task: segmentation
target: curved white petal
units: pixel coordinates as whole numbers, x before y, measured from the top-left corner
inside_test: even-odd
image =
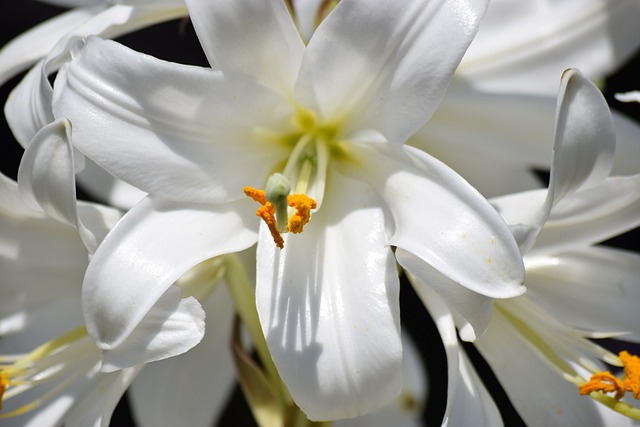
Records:
[[[55,117],[68,118],[73,126],[73,145],[112,174],[147,192],[171,199],[209,203],[243,197],[242,188],[246,185],[261,188],[273,167],[285,158],[290,148],[284,144],[275,143],[258,135],[260,128],[267,129],[282,122],[282,114],[293,108],[285,104],[285,111],[280,111],[281,98],[273,92],[240,77],[230,77],[209,69],[169,63],[136,52],[114,42],[91,38],[74,54],[75,60],[61,69],[56,81],[54,99]]]
[[[40,128],[54,120],[51,110],[52,90],[47,77],[54,72],[65,62],[69,60],[69,48],[75,38],[91,35],[99,35],[106,38],[115,37],[145,26],[186,15],[186,10],[184,6],[173,8],[134,8],[127,6],[114,6],[96,14],[81,25],[68,28],[65,37],[48,40],[51,46],[49,52],[44,52],[42,56],[48,53],[36,66],[32,68],[10,95],[5,108],[5,115],[15,137],[24,147],[28,146],[31,139]]]
[[[518,93],[554,94],[558,79],[563,70],[570,67],[580,68],[590,79],[600,79],[616,70],[635,52],[640,43],[637,31],[637,22],[640,17],[640,5],[634,0],[544,0],[532,2],[516,2],[509,0],[492,1],[480,31],[465,56],[457,73],[478,88],[491,91]]]
[[[296,87],[296,100],[302,105],[319,113],[324,121],[339,121],[348,115],[349,125],[343,132],[365,129],[374,129],[385,135],[388,140],[402,144],[430,118],[440,102],[450,78],[475,34],[488,2],[484,0],[462,1],[458,0],[436,1],[415,0],[396,2],[381,0],[340,2],[318,28],[309,42]]]
[[[92,258],[86,273],[83,286],[83,308],[88,332],[96,340],[99,347],[105,351],[116,350],[126,342],[144,318],[180,275],[196,264],[211,257],[244,249],[252,245],[256,240],[254,212],[250,202],[246,200],[219,206],[176,204],[147,198],[129,211],[104,240]],[[166,296],[165,306],[171,304],[170,298]]]
[[[271,354],[281,376],[299,407],[312,421],[355,417],[382,406],[398,395],[401,389],[402,366],[399,314],[399,284],[393,255],[386,243],[384,217],[379,200],[367,185],[331,171],[322,209],[314,214],[302,234],[286,236],[283,250],[278,249],[266,229],[262,227],[258,245],[256,302],[261,323]]]
[[[143,367],[141,366],[125,369],[118,372],[108,374],[100,373],[95,382],[87,392],[77,395],[76,401],[69,411],[64,422],[65,427],[106,427],[110,425],[111,418],[118,403],[131,383]]]
[[[18,173],[19,188],[25,201],[36,209],[40,208],[49,215],[57,220],[76,227],[82,240],[90,253],[94,252],[99,242],[121,216],[115,211],[95,205],[85,204],[83,210],[79,210],[76,199],[73,150],[69,143],[71,130],[69,122],[63,119],[51,123],[38,132],[23,156]],[[83,221],[81,213],[88,213],[87,222]]]
[[[252,80],[268,85],[284,95],[290,96],[297,76],[304,49],[304,45],[284,2],[280,0],[247,0],[239,2],[235,0],[218,0],[213,2],[205,0],[187,0],[191,19],[200,41],[212,67],[248,76]]]
[[[18,353],[27,351],[42,343],[75,327],[82,322],[79,295],[82,278],[88,262],[88,255],[76,231],[70,227],[44,215],[41,211],[32,211],[27,208],[19,196],[16,183],[0,174],[0,270],[2,274],[2,297],[0,301],[0,354]],[[58,322],[46,321],[54,317]]]
[[[193,297],[181,298],[180,289],[175,286],[170,286],[163,295],[155,301],[153,306],[148,310],[123,342],[112,348],[102,349],[102,372],[109,372],[149,362],[166,359],[184,353],[200,343],[204,335],[205,313],[198,301]]]
[[[493,199],[492,203],[510,225],[519,227],[517,235],[522,251],[527,252],[533,244],[538,233],[549,217],[555,205],[578,191],[595,187],[603,182],[610,172],[613,165],[615,149],[615,135],[612,118],[604,97],[594,84],[584,77],[578,70],[570,69],[563,74],[558,100],[553,154],[549,187],[544,202],[537,207],[533,206],[534,200],[540,196],[540,192],[533,192],[509,195]],[[523,206],[519,201],[524,199],[530,199],[525,202],[529,207]]]
[[[11,93],[4,107],[4,113],[8,124],[15,138],[23,147],[27,147],[37,132],[43,127],[54,120],[51,105],[53,93],[50,83],[47,79],[48,69],[48,62],[43,59],[38,62],[25,76]]]
[[[549,219],[536,240],[535,246],[530,250],[529,254],[551,254],[568,249],[592,244],[608,239],[640,225],[640,175],[626,177],[613,177],[609,178],[597,188],[577,193],[559,203],[554,208]]]
[[[607,102],[598,88],[578,71],[573,69],[563,73],[556,112],[556,127],[554,139],[554,151],[549,188],[554,204],[567,195],[580,189],[587,189],[599,185],[609,174],[613,165],[615,149],[615,133],[613,123]]]
[[[183,355],[148,364],[133,383],[129,391],[129,395],[136,420],[143,426],[166,427],[185,425],[192,427],[209,427],[220,415],[231,388],[234,376],[234,367],[230,356],[229,337],[234,311],[234,306],[224,285],[221,284],[214,294],[201,303],[207,314],[207,321],[204,338],[199,345]]]
[[[434,158],[412,147],[397,146],[389,144],[354,144],[350,146],[359,163],[350,165],[351,172],[362,173],[383,196],[387,205],[393,216],[395,231],[389,243],[415,255],[452,280],[471,290],[492,298],[505,298],[521,295],[525,290],[522,285],[524,273],[521,256],[513,236],[502,219],[486,200],[455,172]]]
[[[68,33],[70,29],[78,26],[92,17],[98,12],[108,7],[105,1],[101,0],[92,2],[101,6],[97,8],[79,8],[71,10],[48,20],[36,26],[12,40],[0,49],[0,86],[12,77],[49,53],[58,40]]]
[[[565,380],[540,359],[525,343],[523,338],[513,328],[512,324],[496,310],[489,329],[475,344],[491,367],[516,409],[527,425],[537,426],[556,425],[605,425],[596,408],[598,404],[591,399],[580,395],[576,386]]]
[[[447,358],[448,383],[447,388],[447,404],[442,425],[455,427],[468,425],[501,426],[502,421],[496,405],[478,376],[459,344],[453,317],[445,301],[422,284],[416,282],[414,278],[410,278],[416,292],[434,320],[443,342]]]
[[[634,341],[640,341],[640,313],[637,309],[637,303],[640,299],[640,254],[606,247],[589,247],[558,254],[553,256],[540,256],[529,259],[525,258],[527,262],[527,285],[529,290],[528,297],[537,302],[562,323],[585,330],[600,332],[629,332],[618,338]]]
[[[459,325],[461,338],[466,341],[473,341],[478,336],[482,335],[488,326],[491,316],[493,300],[485,296],[472,291],[453,281],[416,256],[398,247],[396,251],[396,258],[399,264],[412,274],[412,283],[416,291],[420,295],[425,292],[423,288],[428,287],[437,293],[448,305],[454,311],[469,323],[465,325]]]

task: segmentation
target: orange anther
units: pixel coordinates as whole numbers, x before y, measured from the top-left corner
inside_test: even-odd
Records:
[[[263,219],[267,226],[271,234],[276,245],[282,250],[284,246],[284,240],[278,231],[276,226],[275,209],[274,205],[268,201],[267,201],[264,190],[259,190],[247,186],[243,188],[246,195],[262,205],[256,212],[256,215]]]
[[[246,196],[247,196],[251,198],[262,205],[264,205],[268,202],[265,195],[265,191],[263,190],[258,190],[248,186],[245,186],[243,190]]]
[[[0,372],[0,411],[2,408],[2,404],[3,396],[9,384],[9,382],[5,375]]]
[[[289,195],[287,199],[289,206],[295,208],[296,212],[289,218],[288,223],[289,231],[295,234],[303,232],[303,227],[309,222],[311,214],[311,210],[316,208],[317,204],[315,200],[303,194],[295,194],[293,195]]]
[[[607,371],[592,375],[589,382],[579,387],[579,393],[583,396],[595,391],[599,391],[604,393],[615,392],[615,398],[619,399],[624,395],[625,391],[624,383],[619,379],[609,372]]]
[[[640,357],[630,354],[626,351],[621,351],[619,357],[624,365],[625,380],[624,382],[626,390],[631,392],[636,399],[640,399]]]
[[[607,371],[592,375],[591,380],[579,388],[581,395],[589,394],[594,391],[599,391],[604,393],[615,392],[614,399],[621,399],[627,391],[631,392],[636,399],[640,399],[640,357],[630,354],[626,351],[619,352],[619,357],[623,364],[625,376],[624,382]]]

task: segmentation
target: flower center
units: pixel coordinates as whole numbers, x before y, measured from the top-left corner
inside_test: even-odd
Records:
[[[302,232],[305,224],[309,222],[312,210],[319,208],[324,194],[326,174],[331,150],[339,132],[339,126],[331,124],[321,124],[313,111],[297,106],[291,120],[294,131],[281,136],[282,141],[296,141],[282,173],[275,173],[268,178],[264,192],[248,186],[243,189],[246,195],[262,205],[255,213],[266,223],[277,246],[282,249],[285,243],[280,233],[290,232],[296,234]]]

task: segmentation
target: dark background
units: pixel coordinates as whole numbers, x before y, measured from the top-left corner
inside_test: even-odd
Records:
[[[410,285],[403,283],[401,294],[402,315],[403,325],[417,340],[421,354],[426,361],[431,382],[428,402],[424,412],[425,425],[439,426],[446,402],[446,358],[434,324],[413,292]],[[128,46],[164,59],[182,63],[207,66],[206,61],[190,23],[186,20],[165,23],[119,39]],[[5,8],[0,26],[0,46],[32,26],[64,11],[65,9],[30,0],[11,1],[11,9]],[[614,93],[640,89],[638,78],[640,67],[640,55],[607,81],[605,96],[612,107],[640,120],[640,104],[623,104],[613,98]],[[472,346],[465,345],[487,386],[491,390],[499,405],[506,425],[513,426],[523,425],[491,372]],[[3,116],[0,122],[0,130],[3,146],[0,152],[0,171],[9,176],[15,178],[22,150],[9,131]],[[251,426],[254,421],[237,387],[225,413],[219,422],[220,426],[233,425]],[[608,244],[640,251],[640,232],[635,231],[611,240]],[[113,415],[112,426],[134,426],[127,403],[124,398]],[[4,103],[12,87],[16,86],[23,73],[0,87],[0,103]],[[78,197],[87,198],[80,188]],[[616,347],[615,341],[611,341],[611,346]]]

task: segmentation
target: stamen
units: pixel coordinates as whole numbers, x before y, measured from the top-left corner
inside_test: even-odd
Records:
[[[616,377],[608,371],[593,374],[588,382],[579,387],[580,395],[586,395],[596,391],[604,393],[615,392],[614,399],[618,400],[622,398],[627,391],[631,392],[636,399],[640,399],[640,357],[630,354],[626,351],[621,351],[619,356],[624,368],[625,377],[624,381]]]
[[[245,195],[246,195],[262,205],[256,212],[256,215],[263,219],[267,226],[273,238],[276,245],[282,250],[284,246],[284,241],[277,228],[277,223],[275,215],[276,211],[274,205],[266,199],[265,192],[262,190],[258,190],[251,187],[245,186],[244,191]]]
[[[626,351],[621,351],[619,356],[624,365],[625,381],[625,389],[631,392],[636,399],[640,399],[640,357],[630,354]]]
[[[9,384],[9,380],[6,377],[1,371],[0,374],[0,411],[2,408],[2,403],[4,394]]]
[[[595,391],[606,393],[615,392],[614,399],[621,399],[625,393],[625,387],[623,382],[608,371],[603,372],[592,375],[590,381],[579,387],[579,393],[582,395],[587,395]]]
[[[284,241],[280,233],[290,232],[297,234],[302,232],[305,225],[309,222],[311,215],[311,210],[316,208],[317,204],[315,200],[304,194],[298,194],[288,195],[290,188],[288,181],[282,174],[273,174],[267,182],[267,188],[265,191],[246,186],[243,191],[246,195],[262,205],[256,212],[256,215],[263,219],[267,225],[276,245],[282,250],[284,246]],[[288,207],[295,208],[295,213],[288,215]]]
[[[303,231],[303,227],[309,222],[311,214],[310,211],[316,208],[317,204],[315,200],[303,194],[296,194],[288,196],[288,205],[296,209],[296,212],[289,218],[288,225],[289,231],[295,234],[301,233]]]

